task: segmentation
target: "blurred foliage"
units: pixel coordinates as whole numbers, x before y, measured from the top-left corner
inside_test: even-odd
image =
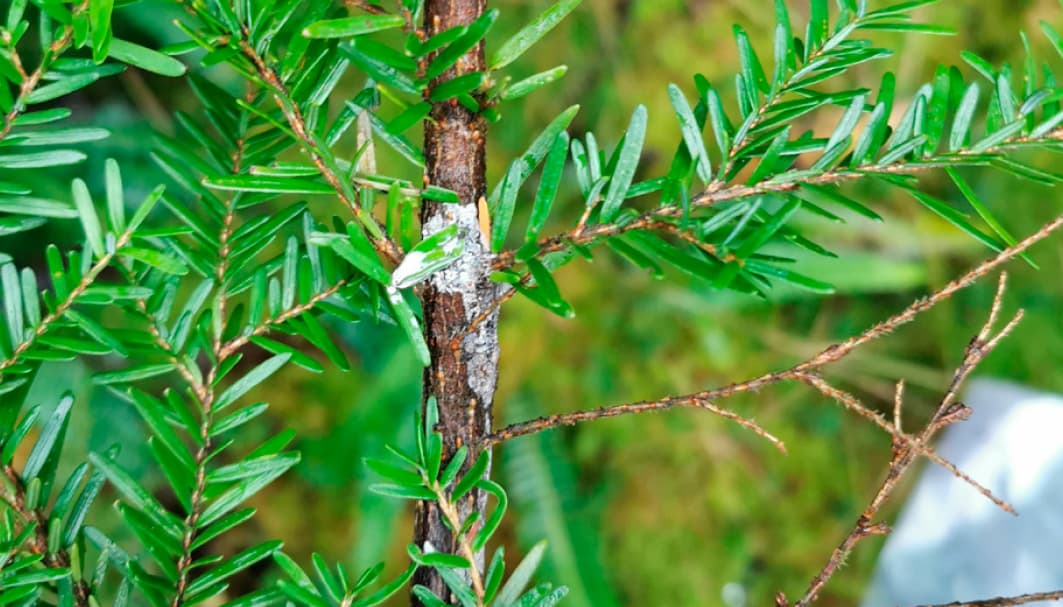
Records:
[[[791,454],[785,457],[738,427],[694,411],[612,420],[506,445],[495,473],[513,489],[516,510],[502,534],[512,554],[521,554],[540,536],[550,540],[548,576],[570,586],[572,607],[620,605],[718,605],[729,582],[743,586],[749,604],[767,604],[778,589],[801,590],[863,508],[889,457],[889,437],[802,388],[778,388],[733,402],[736,408],[786,440]],[[579,315],[573,320],[557,319],[523,299],[508,306],[503,314],[500,421],[707,388],[786,365],[891,313],[986,254],[979,245],[908,201],[882,196],[875,208],[887,218],[881,225],[856,219],[843,231],[811,224],[845,256],[840,260],[803,259],[804,273],[831,277],[840,294],[824,299],[780,289],[769,303],[718,292],[673,273],[660,282],[604,256],[594,264],[574,263],[559,272],[558,281]],[[342,335],[355,368],[350,373],[313,376],[289,367],[269,386],[272,409],[260,421],[262,435],[286,426],[299,432],[300,467],[254,499],[262,534],[285,539],[288,553],[303,558],[313,549],[360,568],[381,557],[400,564],[412,517],[390,500],[369,494],[362,457],[378,455],[385,443],[412,441],[405,423],[418,400],[417,364],[397,333],[379,327],[333,326]],[[584,106],[572,131],[621,132],[635,103],[645,103],[653,116],[670,116],[666,83],[685,82],[693,69],[722,82],[738,62],[729,31],[733,22],[745,23],[759,49],[770,46],[771,13],[767,0],[588,0],[554,36],[516,66],[521,77],[565,62],[570,72],[546,95],[533,95],[489,134],[491,182],[499,182],[506,159],[522,151],[528,131],[577,99]],[[142,197],[164,177],[143,151],[153,131],[172,132],[172,110],[188,109],[195,98],[177,82],[132,70],[83,92],[72,101],[77,121],[111,129],[114,133],[83,167],[36,174],[37,192],[65,191],[71,176],[101,176],[105,156],[122,161],[132,198]],[[993,295],[986,283],[933,310],[914,326],[846,361],[835,370],[844,385],[887,406],[898,376],[911,386],[908,416],[923,416]],[[887,62],[902,84],[926,81],[938,63],[959,63],[959,49],[971,49],[996,62],[1017,58],[1021,46],[1016,31],[1031,31],[1058,6],[1051,0],[984,0],[942,3],[920,11],[922,19],[956,27],[955,37],[899,37],[885,45],[905,49]],[[1009,306],[1023,306],[1029,314],[1014,335],[982,367],[980,372],[1063,391],[1063,377],[1053,363],[1063,354],[1062,242],[1050,241],[1032,251],[1041,270],[1013,264]],[[130,407],[98,388],[88,408],[76,408],[69,452],[73,460],[116,441],[126,443],[124,462],[136,472],[138,419]],[[1016,235],[1027,234],[1059,211],[1053,192],[986,171],[970,177],[978,193]],[[177,39],[170,22],[178,7],[162,0],[119,11],[115,27],[125,38],[157,46]],[[880,544],[872,540],[860,548],[820,602],[825,606],[850,604],[860,596]],[[89,392],[86,370],[75,365],[49,365],[30,399],[51,403],[64,388]],[[41,265],[39,241],[70,242],[57,221],[43,233],[13,237],[6,247],[22,264]],[[509,32],[542,10],[545,0],[512,0],[495,32]],[[663,119],[647,135],[646,150],[666,163],[679,129]],[[238,81],[222,71],[209,71],[208,77],[229,88]],[[389,555],[366,553],[390,536],[393,549]],[[518,480],[508,473],[512,464],[535,474]],[[948,192],[943,175],[927,191]],[[856,69],[856,81],[884,67]],[[148,455],[140,444],[141,468],[148,473]],[[569,216],[581,204],[570,195]]]

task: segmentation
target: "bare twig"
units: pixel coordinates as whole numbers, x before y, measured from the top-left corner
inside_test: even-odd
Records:
[[[488,447],[506,440],[560,426],[570,426],[589,421],[628,414],[633,414],[662,411],[678,407],[692,407],[707,410],[737,423],[769,441],[782,452],[786,452],[785,443],[754,422],[733,412],[715,405],[709,400],[696,395],[689,395],[604,407],[596,409],[543,417],[520,424],[516,424],[495,432],[485,438],[483,446]]]
[[[919,607],[1012,607],[1042,601],[1058,601],[1063,600],[1063,589],[1049,592],[1032,593],[1008,597],[1000,597],[971,601],[958,601],[944,604],[930,605],[924,605]]]
[[[813,578],[804,594],[794,605],[804,607],[815,601],[822,589],[846,560],[858,543],[872,534],[868,532],[883,505],[896,490],[902,477],[911,467],[919,455],[923,455],[948,469],[955,475],[978,489],[982,494],[1007,511],[1015,513],[1010,506],[945,460],[941,460],[931,451],[920,452],[938,431],[969,416],[971,411],[955,399],[963,384],[973,371],[995,348],[1003,337],[1010,333],[1022,317],[1021,309],[1004,327],[994,334],[994,326],[999,318],[1007,282],[1006,274],[1001,273],[998,283],[998,287],[986,322],[965,349],[962,359],[930,419],[914,441],[906,442],[894,441],[894,447],[885,478],[878,490],[847,535],[832,553],[827,562]],[[894,408],[894,427],[899,431],[902,406],[903,383],[898,385]],[[849,395],[832,393],[830,386],[823,384],[812,384],[823,393],[837,401],[850,406],[846,401],[855,399]]]

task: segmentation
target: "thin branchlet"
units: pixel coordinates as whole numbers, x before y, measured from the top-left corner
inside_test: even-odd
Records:
[[[402,260],[403,254],[398,244],[381,231],[372,215],[363,210],[358,201],[350,196],[342,181],[343,177],[326,161],[326,156],[309,132],[306,121],[298,104],[290,95],[280,77],[274,69],[247,40],[241,39],[238,43],[243,55],[251,61],[263,82],[272,90],[275,99],[293,133],[317,170],[333,190],[339,199],[362,223],[376,226],[377,235],[372,233],[368,235],[376,251],[390,262],[397,264]]]

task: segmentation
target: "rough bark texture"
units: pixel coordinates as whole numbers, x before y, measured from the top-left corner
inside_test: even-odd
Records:
[[[440,415],[438,430],[443,433],[445,458],[461,445],[474,445],[491,430],[491,411],[497,379],[498,352],[497,313],[492,315],[453,349],[452,337],[465,334],[472,321],[487,310],[497,291],[490,279],[490,251],[478,225],[478,202],[485,194],[485,126],[483,118],[458,104],[436,103],[425,125],[426,181],[459,193],[462,204],[425,203],[422,213],[422,231],[426,236],[457,223],[466,243],[462,258],[447,269],[434,275],[422,293],[426,336],[433,361],[424,374],[424,396],[437,398]],[[425,30],[428,36],[458,25],[470,24],[484,12],[486,0],[427,0],[425,8]],[[417,507],[414,540],[423,549],[427,543],[442,551],[457,553],[452,535],[432,503],[421,502]],[[482,42],[434,84],[486,68]],[[419,570],[414,581],[432,589],[439,597],[451,598],[441,579],[428,569]],[[462,505],[463,514],[485,507],[486,497],[476,490]]]

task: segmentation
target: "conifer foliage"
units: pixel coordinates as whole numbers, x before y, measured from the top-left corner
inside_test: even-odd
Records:
[[[653,117],[636,105],[626,131],[601,137],[619,143],[604,150],[595,134],[569,132],[579,106],[564,109],[537,133],[480,202],[421,179],[427,158],[421,125],[443,104],[464,109],[486,125],[505,121],[510,102],[548,87],[567,72],[564,65],[515,81],[506,69],[580,5],[578,0],[559,0],[519,31],[491,34],[504,42],[482,51],[504,2],[464,24],[439,31],[422,21],[428,0],[179,0],[182,43],[156,50],[116,37],[111,15],[138,0],[5,0],[0,39],[0,237],[34,230],[51,221],[79,221],[83,240],[46,247],[47,276],[0,256],[0,467],[0,605],[145,605],[177,607],[206,604],[370,607],[404,590],[424,606],[550,607],[564,598],[565,586],[533,582],[546,547],[539,545],[512,568],[491,541],[507,510],[507,491],[489,478],[492,439],[449,450],[434,393],[415,420],[416,451],[366,463],[381,479],[374,492],[431,505],[453,537],[452,546],[411,543],[405,572],[388,580],[381,565],[355,574],[317,557],[303,566],[285,554],[281,540],[268,539],[236,554],[205,554],[204,547],[255,517],[246,500],[300,462],[289,430],[264,438],[241,431],[269,405],[244,398],[288,364],[316,374],[350,368],[329,325],[361,321],[396,325],[424,366],[433,361],[432,343],[465,337],[428,335],[420,301],[426,281],[469,255],[469,237],[484,239],[486,270],[498,287],[465,329],[470,334],[516,294],[562,316],[575,314],[551,274],[575,258],[614,254],[658,276],[670,267],[723,288],[761,297],[780,281],[825,294],[830,283],[797,271],[775,244],[832,256],[829,243],[813,242],[792,219],[804,213],[842,222],[841,211],[879,220],[875,206],[850,195],[846,183],[870,180],[909,193],[913,201],[997,252],[1017,242],[955,169],[977,165],[1047,184],[1062,179],[1011,154],[1032,147],[1058,148],[1063,132],[1063,98],[1051,66],[1030,56],[1018,71],[964,52],[965,69],[943,67],[911,98],[898,98],[893,73],[884,73],[873,88],[853,88],[840,76],[894,52],[875,44],[874,32],[947,33],[912,19],[912,11],[932,1],[811,0],[808,23],[798,23],[779,0],[771,48],[759,51],[742,27],[733,28],[740,61],[733,82],[713,84],[700,75],[667,89],[675,115]],[[170,179],[141,200],[127,196],[119,163],[105,161],[100,193],[75,178],[65,196],[48,197],[22,186],[17,173],[81,164],[107,130],[70,124],[64,98],[129,68],[187,80],[199,103],[195,113],[176,115],[177,134],[156,136],[149,153]],[[119,447],[93,454],[66,476],[57,475],[74,397],[42,407],[25,399],[41,363],[78,357],[104,360],[94,382],[126,399],[143,419],[149,450],[177,505],[170,508],[125,467]],[[652,176],[642,162],[647,130],[677,125],[680,133],[665,174]],[[137,543],[120,546],[91,524],[105,484],[121,497],[113,507]],[[432,204],[478,207],[482,236],[461,223],[421,225],[422,207]],[[229,592],[229,578],[259,563],[270,563],[278,581],[242,597]],[[919,189],[918,174],[945,170],[967,206],[959,208]],[[243,93],[235,96],[209,79],[219,65],[240,76]],[[816,112],[839,116],[830,133],[803,130]],[[409,582],[418,570],[433,571],[446,590]],[[485,51],[485,70],[465,71],[466,58]],[[282,337],[293,333],[305,338],[314,350],[295,349]],[[1046,22],[1043,33],[1062,55],[1063,38]],[[361,87],[349,100],[334,93],[341,81]],[[567,191],[575,192],[578,205],[561,204]]]

